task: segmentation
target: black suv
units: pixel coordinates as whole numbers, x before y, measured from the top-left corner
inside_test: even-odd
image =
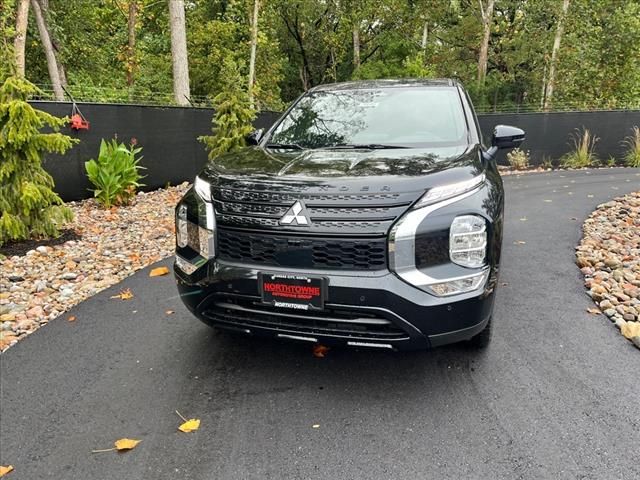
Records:
[[[251,147],[213,159],[202,171],[176,208],[176,278],[183,302],[202,322],[234,332],[314,343],[385,349],[422,349],[465,340],[482,347],[488,343],[501,248],[503,217],[503,188],[494,157],[498,149],[518,146],[524,139],[524,132],[516,127],[496,126],[490,149],[483,146],[480,129],[470,99],[459,82],[448,80],[393,80],[352,82],[319,86],[303,94],[266,133],[256,132],[250,137]]]

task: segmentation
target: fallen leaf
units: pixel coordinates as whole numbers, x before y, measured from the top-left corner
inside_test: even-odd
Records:
[[[73,322],[76,321],[76,316],[69,316],[68,319],[69,322]]]
[[[552,201],[551,199],[545,199],[544,202],[549,203],[553,202]]]
[[[198,430],[200,425],[200,419],[189,419],[179,426],[178,429],[183,432],[187,433]]]
[[[587,198],[594,198],[594,195],[590,194],[589,195],[588,193]]]
[[[329,349],[329,347],[319,344],[313,346],[313,355],[317,358],[324,358]]]
[[[315,424],[311,426],[313,427],[311,428],[317,429],[321,426],[319,424]]]
[[[130,289],[126,288],[128,289],[125,289],[121,290],[120,294],[113,296],[109,297],[112,299],[115,299],[128,300],[134,297],[134,296]]]
[[[14,469],[12,465],[5,466],[1,465],[0,466],[0,477],[2,477],[7,474],[13,471]]]
[[[151,270],[149,274],[149,277],[154,277],[166,275],[170,272],[169,271],[168,267],[164,266],[162,267],[158,267]]]
[[[515,241],[514,244],[521,245],[527,244],[525,243],[527,242],[523,241],[519,240],[521,241]]]
[[[601,311],[597,308],[589,308],[588,307],[587,312],[592,314],[597,315],[601,314]]]
[[[507,282],[502,282],[501,285],[503,287],[505,287],[509,285]]]
[[[527,218],[526,217],[522,217],[521,219],[520,217],[520,221],[527,221]]]
[[[133,449],[142,441],[133,439],[124,438],[116,441],[114,443],[115,446],[113,448],[92,450],[92,453],[101,453],[108,452],[116,450],[121,451],[127,451]]]
[[[640,336],[640,322],[628,321],[621,328],[621,333],[629,340],[637,336]]]
[[[167,315],[171,315],[175,313],[176,312],[172,310],[168,310],[165,312]]]
[[[115,448],[119,451],[125,451],[130,450],[136,447],[141,441],[142,440],[139,440],[124,438],[118,440],[114,442]]]

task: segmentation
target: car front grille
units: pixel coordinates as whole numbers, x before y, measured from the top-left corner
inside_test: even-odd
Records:
[[[389,192],[367,193],[312,193],[280,191],[251,190],[247,189],[215,187],[212,191],[217,224],[222,227],[282,232],[286,231],[298,235],[338,235],[377,236],[386,235],[394,221],[403,214],[419,193],[395,193]],[[303,203],[309,223],[303,227],[281,225],[280,220],[297,200]]]
[[[276,188],[260,183],[253,185],[232,182],[228,184],[213,186],[212,192],[217,228],[217,257],[223,260],[269,266],[315,269],[383,270],[387,265],[387,249],[386,240],[390,227],[409,207],[422,192],[360,191],[325,191],[318,185],[314,191],[305,190],[305,185],[281,184]],[[281,220],[297,201],[304,206],[305,224],[282,224]]]
[[[203,316],[218,326],[238,330],[266,329],[275,333],[312,335],[325,335],[355,340],[394,341],[409,339],[409,334],[383,315],[366,311],[352,310],[346,307],[334,307],[328,306],[322,312],[304,311],[289,311],[263,304],[257,298],[231,297],[218,298],[210,303],[201,311]]]
[[[334,238],[298,237],[286,235],[276,235],[269,233],[230,230],[219,228],[217,234],[217,254],[219,259],[230,261],[281,267],[324,269],[383,270],[387,264],[387,247],[385,238]]]

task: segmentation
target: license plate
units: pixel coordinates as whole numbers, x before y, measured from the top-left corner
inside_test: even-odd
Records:
[[[282,274],[276,274],[262,273],[259,277],[259,282],[262,299],[263,302],[274,306],[279,307],[303,310],[320,310],[324,308],[324,304],[326,293],[326,279],[321,277],[316,277]]]

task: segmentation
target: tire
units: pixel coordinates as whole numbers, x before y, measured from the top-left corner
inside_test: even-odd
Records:
[[[488,347],[491,341],[492,335],[492,318],[490,318],[485,327],[482,331],[467,341],[467,345],[470,349],[475,350],[482,350]]]

